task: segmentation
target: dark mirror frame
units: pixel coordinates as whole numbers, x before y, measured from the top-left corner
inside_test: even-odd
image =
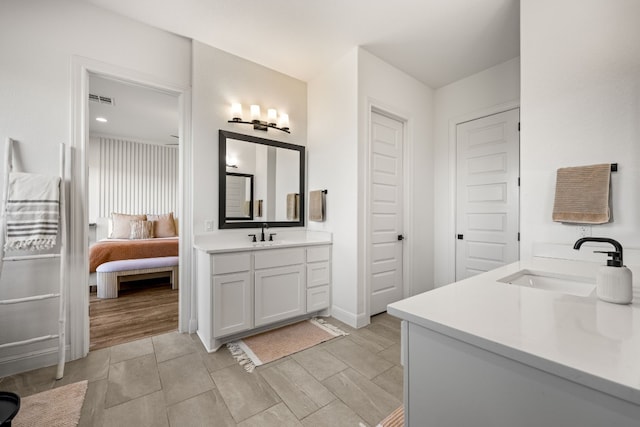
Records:
[[[265,223],[270,227],[303,227],[305,223],[305,161],[306,159],[304,146],[276,141],[258,137],[227,131],[219,129],[219,229],[250,228],[258,228]],[[226,176],[227,172],[226,157],[226,143],[227,139],[233,139],[280,148],[294,150],[299,152],[299,192],[300,196],[299,201],[299,219],[296,221],[227,221],[226,215]]]
[[[227,176],[233,176],[240,177],[249,178],[250,182],[250,194],[249,213],[248,217],[232,217],[226,216],[226,184],[225,187],[225,218],[228,220],[254,220],[254,205],[253,201],[254,185],[254,174],[249,174],[241,173],[227,172],[225,177],[225,181]]]

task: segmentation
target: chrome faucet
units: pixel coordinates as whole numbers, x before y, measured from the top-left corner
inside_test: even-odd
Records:
[[[269,227],[267,223],[263,223],[261,227],[261,236],[260,241],[263,242],[265,241],[265,234],[264,230],[269,228]]]

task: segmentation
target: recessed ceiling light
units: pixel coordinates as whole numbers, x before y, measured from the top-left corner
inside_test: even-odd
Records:
[[[97,116],[96,121],[104,123],[108,122],[107,121],[107,119],[103,117],[98,117]]]

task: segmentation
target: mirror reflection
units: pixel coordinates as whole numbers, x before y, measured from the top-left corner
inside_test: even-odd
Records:
[[[255,223],[266,223],[270,226],[304,226],[304,147],[296,145],[220,130],[219,152],[220,158],[220,228],[243,228],[260,226]]]
[[[254,218],[253,190],[253,174],[233,173],[227,172],[226,177],[226,219],[251,220]]]

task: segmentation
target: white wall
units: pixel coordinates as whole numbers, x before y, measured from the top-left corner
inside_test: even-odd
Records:
[[[176,218],[181,218],[179,203],[179,154],[177,145],[171,145],[143,143],[115,137],[90,137],[88,159],[89,188],[88,201],[88,222],[95,222],[99,217],[108,218],[113,212],[131,214],[161,214],[172,212]]]
[[[309,229],[329,231],[333,233],[332,316],[353,326],[365,326],[368,322],[368,289],[366,281],[365,250],[365,227],[368,214],[365,203],[367,148],[370,108],[374,106],[407,120],[407,142],[408,158],[413,160],[404,168],[409,172],[411,185],[405,188],[409,201],[408,215],[412,220],[405,226],[411,231],[406,242],[408,268],[407,287],[412,294],[432,288],[432,205],[431,136],[432,92],[429,88],[362,49],[354,48],[309,84],[309,174],[308,186],[310,190],[327,189],[327,219],[323,223],[309,222]]]
[[[219,129],[306,146],[307,134],[307,84],[301,81],[194,40],[193,45],[193,72],[192,121],[193,153],[192,174],[194,178],[193,217],[194,233],[204,233],[204,220],[213,220],[218,229],[218,133]],[[266,108],[275,108],[280,112],[289,113],[291,135],[272,129],[267,132],[255,130],[249,125],[234,124],[226,122],[231,118],[230,106],[235,101],[243,105],[245,119],[249,119],[249,104],[259,104],[266,120]]]
[[[523,0],[521,6],[522,111],[521,153],[522,201],[522,257],[530,257],[535,242],[549,242],[571,245],[579,236],[576,226],[551,222],[557,168],[600,163],[618,162],[619,171],[612,174],[612,201],[613,223],[593,226],[592,235],[616,238],[626,247],[640,247],[640,199],[640,76],[640,2],[633,0]]]
[[[307,186],[309,190],[327,189],[326,202],[326,222],[308,222],[308,229],[333,232],[332,261],[332,315],[349,324],[355,324],[357,313],[357,286],[358,280],[357,261],[358,249],[357,240],[358,236],[357,195],[358,188],[357,129],[357,50],[353,49],[308,84],[309,137],[308,142],[308,177]]]
[[[455,281],[455,146],[451,127],[459,122],[498,112],[504,107],[518,104],[520,93],[520,57],[508,61],[443,87],[435,91],[434,138],[434,219],[433,223],[434,269],[434,281],[436,287]]]
[[[0,116],[0,140],[11,137],[17,140],[18,165],[22,170],[58,175],[58,153],[58,142],[71,142],[73,131],[70,126],[71,66],[72,57],[81,56],[135,71],[178,86],[188,86],[190,82],[190,41],[118,16],[83,2],[60,0],[54,2],[46,0],[3,0],[0,4]],[[19,296],[24,293],[47,291],[56,284],[52,277],[58,277],[56,262],[34,262],[5,264],[0,282],[0,299]],[[41,330],[47,325],[55,325],[57,317],[54,303],[47,307],[22,308],[13,316],[3,309],[0,313],[0,342],[30,338],[33,334],[54,332]],[[0,352],[0,375],[54,363],[55,357],[53,342]],[[87,285],[73,276],[70,281],[70,294]],[[76,162],[71,170],[71,177],[77,178],[83,173]],[[71,306],[70,310],[84,312],[88,308]],[[70,197],[83,199],[81,194],[70,194]],[[26,351],[34,351],[28,359],[24,357]],[[70,230],[71,237],[78,235],[77,230]],[[0,164],[0,171],[4,171],[4,164]]]

